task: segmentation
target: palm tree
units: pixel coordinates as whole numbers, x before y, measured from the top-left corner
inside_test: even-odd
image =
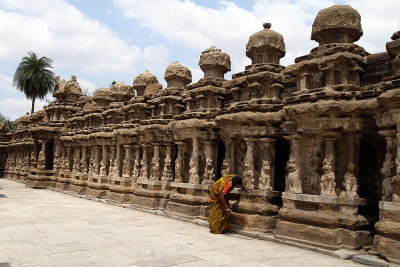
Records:
[[[36,98],[43,99],[47,93],[52,92],[55,82],[55,77],[53,71],[51,70],[53,61],[49,58],[45,57],[38,58],[34,52],[28,52],[28,56],[23,57],[21,62],[19,64],[13,78],[13,85],[19,90],[25,93],[25,94],[28,99],[32,99],[31,115],[34,111],[34,107]]]

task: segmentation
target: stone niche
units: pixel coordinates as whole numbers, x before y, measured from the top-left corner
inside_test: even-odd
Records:
[[[228,78],[225,74],[231,70],[231,56],[212,45],[199,55],[199,67],[204,73],[203,78],[192,82],[191,70],[178,62],[170,63],[165,72],[166,88],[147,70],[135,77],[132,86],[117,81],[111,88],[99,88],[92,96],[84,96],[75,75],[68,81],[57,78],[53,94],[56,99],[42,110],[15,120],[17,128],[8,134],[0,124],[0,170],[6,178],[21,181],[34,188],[51,188],[162,212],[192,220],[207,220],[209,191],[212,184],[222,176],[233,173],[241,175],[251,192],[235,189],[230,194],[230,203],[235,214],[230,221],[231,228],[255,232],[272,233],[276,238],[329,250],[348,249],[376,254],[395,264],[400,264],[400,142],[400,33],[395,32],[382,53],[370,54],[355,43],[363,34],[360,14],[350,6],[336,5],[320,10],[311,29],[311,39],[319,43],[306,55],[301,56],[288,66],[279,65],[286,52],[284,37],[271,29],[271,23],[265,23],[262,30],[250,36],[245,51],[252,63]]]

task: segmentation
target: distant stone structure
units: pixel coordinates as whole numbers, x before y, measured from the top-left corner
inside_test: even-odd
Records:
[[[168,88],[163,89],[157,78],[147,70],[135,78],[132,87],[121,82],[114,84],[111,89],[103,88],[97,90],[93,97],[83,96],[75,75],[67,82],[58,78],[54,91],[56,100],[42,110],[30,115],[23,116],[16,121],[17,128],[0,143],[1,155],[7,155],[5,174],[7,178],[19,180],[34,188],[53,188],[159,210],[188,218],[207,219],[209,186],[222,175],[233,173],[243,176],[248,186],[254,189],[250,194],[234,188],[233,195],[233,211],[240,213],[241,221],[231,221],[233,227],[247,230],[273,233],[277,238],[335,250],[343,248],[358,250],[369,249],[395,263],[400,264],[400,33],[396,32],[386,46],[387,53],[370,54],[354,43],[362,36],[361,18],[358,12],[349,6],[336,5],[320,11],[313,24],[311,38],[320,44],[308,54],[297,58],[294,64],[284,67],[278,63],[286,52],[283,36],[270,29],[272,24],[266,23],[263,30],[252,35],[246,47],[246,54],[253,62],[243,71],[232,75],[232,79],[226,81],[223,75],[231,69],[230,56],[214,46],[201,53],[199,64],[205,77],[194,83],[189,69],[177,62],[172,63],[164,73]]]

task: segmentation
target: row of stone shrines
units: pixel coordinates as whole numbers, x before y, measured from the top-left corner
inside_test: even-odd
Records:
[[[246,47],[246,54],[253,61],[244,71],[233,75],[231,80],[225,80],[224,75],[230,68],[230,57],[213,46],[201,54],[199,63],[205,77],[192,84],[190,70],[174,61],[164,72],[168,87],[164,90],[155,77],[147,71],[136,77],[132,87],[118,81],[111,89],[99,88],[92,97],[83,96],[75,76],[68,82],[58,80],[54,92],[56,100],[39,112],[21,117],[16,121],[17,129],[2,137],[1,150],[6,177],[25,181],[27,185],[36,188],[55,188],[159,210],[185,217],[207,219],[209,186],[222,175],[233,173],[243,176],[247,185],[255,190],[247,193],[235,188],[232,195],[233,210],[240,214],[230,223],[235,227],[251,231],[272,232],[277,238],[335,250],[342,248],[369,250],[400,264],[400,134],[400,33],[396,32],[386,46],[387,53],[370,54],[354,43],[362,36],[361,18],[358,12],[349,6],[333,6],[320,11],[314,22],[311,37],[320,44],[308,54],[296,59],[294,64],[287,67],[279,65],[279,60],[286,54],[283,36],[269,29],[271,25],[266,23],[263,30],[252,35]]]

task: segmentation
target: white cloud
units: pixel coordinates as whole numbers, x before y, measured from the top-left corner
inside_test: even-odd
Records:
[[[32,104],[31,100],[29,100],[25,98],[16,98],[6,97],[5,99],[1,99],[0,102],[0,113],[1,113],[12,120],[14,120],[24,115],[28,112],[30,113]],[[35,111],[41,110],[46,103],[46,101],[44,100],[36,100],[35,105]]]
[[[16,89],[12,88],[12,80],[13,78],[9,76],[2,74],[0,74],[0,90],[13,91]]]
[[[88,95],[93,95],[94,91],[101,87],[98,85],[90,81],[83,79],[79,77],[77,77],[77,80],[81,87],[82,91],[82,92],[86,93],[86,91]]]
[[[77,68],[87,72],[98,73],[104,71],[130,73],[134,71],[134,65],[139,59],[142,50],[137,46],[128,44],[123,41],[107,26],[89,18],[84,15],[74,7],[60,0],[50,0],[32,1],[28,0],[14,1],[8,1],[2,0],[0,4],[0,22],[0,59],[11,60],[25,56],[28,51],[34,51],[53,59],[55,68]]]
[[[281,33],[284,37],[286,45],[286,56],[280,62],[284,65],[293,64],[296,57],[307,54],[318,44],[310,39],[312,23],[319,10],[333,5],[335,1],[325,0],[303,0],[299,1],[287,0],[276,1],[272,0],[256,0],[251,11],[246,10],[228,1],[221,1],[219,8],[208,8],[194,3],[188,0],[184,1],[173,0],[169,1],[157,0],[150,1],[146,0],[114,0],[115,6],[120,7],[125,17],[138,21],[142,26],[147,27],[159,34],[169,41],[179,45],[176,49],[188,48],[200,52],[211,45],[216,45],[231,56],[233,73],[243,70],[245,65],[250,64],[250,60],[245,57],[245,46],[250,35],[262,29],[262,22],[271,22],[273,30]],[[359,43],[372,53],[385,52],[385,43],[389,40],[392,33],[400,28],[400,20],[398,16],[398,9],[393,7],[398,6],[398,0],[376,1],[369,0],[365,1],[351,0],[350,4],[361,13],[364,34]]]

